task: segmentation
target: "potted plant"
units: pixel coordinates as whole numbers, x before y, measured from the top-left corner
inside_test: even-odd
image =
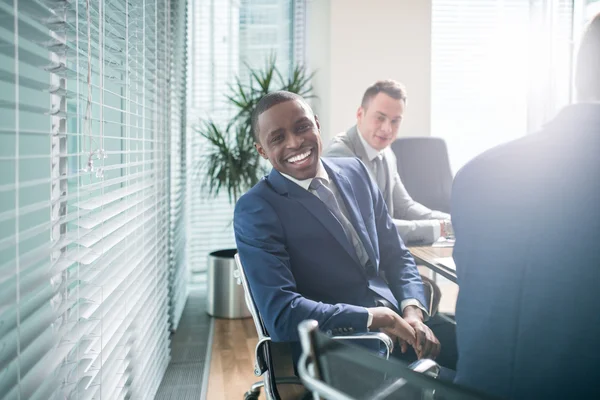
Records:
[[[226,97],[235,110],[230,122],[223,127],[211,119],[203,120],[194,130],[208,142],[207,154],[197,165],[195,169],[200,176],[200,181],[208,196],[214,198],[224,189],[227,193],[230,204],[234,204],[241,195],[255,185],[266,172],[268,168],[254,147],[251,119],[252,112],[260,99],[269,92],[283,90],[296,93],[306,98],[313,98],[311,80],[315,73],[308,73],[304,66],[295,65],[289,77],[285,78],[276,65],[276,57],[272,56],[267,59],[264,68],[254,69],[245,63],[250,78],[248,83],[244,83],[240,77],[236,77]],[[217,304],[215,290],[223,290],[222,285],[212,281],[216,279],[227,280],[221,271],[227,270],[233,272],[235,267],[233,258],[237,251],[236,249],[224,249],[215,251],[209,254],[208,279],[208,311],[211,315],[229,318],[248,316],[247,311],[243,305],[243,291],[236,296],[230,294],[222,297],[227,298],[226,302],[237,302],[242,305],[242,309],[234,311],[240,307],[232,304]],[[221,272],[215,273],[217,267]]]

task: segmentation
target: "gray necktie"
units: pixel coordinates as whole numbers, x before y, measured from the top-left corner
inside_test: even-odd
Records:
[[[373,160],[373,167],[375,174],[377,184],[382,194],[385,190],[387,185],[387,176],[383,160],[383,156],[377,155]]]
[[[339,222],[348,240],[354,248],[357,256],[362,265],[365,266],[369,259],[363,244],[348,218],[345,216],[333,192],[321,182],[320,178],[314,178],[310,184],[309,189],[314,190],[317,194],[319,198],[327,207]]]

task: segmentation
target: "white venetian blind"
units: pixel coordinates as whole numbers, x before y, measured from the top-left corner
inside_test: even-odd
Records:
[[[172,41],[171,16],[176,1],[160,0],[0,0],[0,396],[4,399],[87,399],[153,398],[169,360],[168,316],[169,264],[169,133],[174,129],[168,116],[175,93],[170,91],[169,81]]]
[[[206,142],[197,134],[193,133],[192,127],[204,118],[212,117],[216,122],[225,124],[234,112],[227,102],[225,96],[236,74],[244,78],[248,76],[244,63],[257,67],[263,66],[268,57],[274,53],[277,57],[277,65],[285,73],[290,71],[294,58],[303,53],[303,41],[294,45],[294,38],[304,38],[304,0],[190,0],[191,8],[188,31],[190,36],[188,43],[190,81],[188,125],[188,213],[188,254],[191,271],[205,271],[208,253],[217,250],[235,247],[232,228],[233,208],[224,192],[215,199],[208,197],[201,185],[202,171],[197,170],[198,162],[202,159]]]
[[[465,163],[481,152],[497,144],[524,135],[527,131],[528,70],[529,0],[432,0],[432,135],[444,138],[447,143],[452,167],[455,172]]]
[[[306,60],[306,27],[307,21],[306,0],[292,0],[293,8],[293,24],[292,28],[293,38],[293,57],[292,59],[294,63],[303,65]]]
[[[239,48],[238,41],[239,2],[227,0],[190,0],[190,8],[188,51],[190,55],[187,68],[190,72],[190,81],[188,125],[188,151],[187,158],[188,178],[187,182],[188,188],[188,263],[192,271],[201,271],[206,269],[206,260],[209,252],[216,249],[233,247],[233,238],[228,225],[232,218],[233,210],[225,195],[215,199],[207,198],[201,185],[202,171],[197,168],[204,154],[205,140],[192,130],[200,120],[211,116],[217,123],[225,123],[230,115],[230,109],[225,100],[225,93],[228,83],[233,81],[234,74],[237,69]]]
[[[474,156],[494,146],[519,137],[537,129],[555,115],[558,110],[571,101],[572,86],[573,36],[573,0],[432,0],[432,135],[445,138],[448,144],[452,166],[455,172]]]
[[[572,73],[574,65],[575,48],[574,37],[574,0],[530,0],[531,15],[530,28],[530,47],[529,58],[530,62],[529,73],[529,122],[528,127],[530,132],[540,129],[543,125],[554,117],[559,109],[572,102],[573,98],[572,81]]]
[[[170,99],[170,108],[169,117],[171,130],[169,134],[170,140],[170,220],[169,225],[170,305],[170,320],[171,330],[176,330],[187,299],[187,288],[188,274],[186,260],[186,149],[186,140],[187,108],[186,103],[187,81],[187,45],[186,41],[187,17],[187,1],[183,0],[171,3],[172,13],[170,22],[171,36],[171,78],[169,95]]]

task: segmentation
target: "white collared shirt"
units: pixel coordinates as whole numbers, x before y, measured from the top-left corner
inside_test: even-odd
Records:
[[[303,180],[298,180],[287,174],[281,173],[284,177],[295,183],[304,189],[309,190],[310,185],[313,179],[320,178],[324,180],[329,185],[329,177],[320,159],[319,162],[316,173],[316,177]]]
[[[380,151],[373,148],[364,138],[357,125],[356,130],[357,128],[358,136],[366,152],[368,158],[371,162],[378,156],[383,159],[383,150]]]

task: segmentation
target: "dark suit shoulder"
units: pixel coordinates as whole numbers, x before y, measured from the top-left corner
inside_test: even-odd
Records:
[[[472,159],[459,170],[455,176],[453,184],[454,188],[460,187],[461,184],[467,181],[473,183],[484,180],[486,181],[495,180],[497,184],[504,183],[509,178],[513,182],[520,177],[524,177],[530,172],[534,172],[533,169],[537,170],[536,159],[543,158],[544,139],[546,135],[546,131],[540,131],[495,147],[486,151]]]
[[[236,213],[240,210],[247,207],[250,204],[258,204],[267,201],[266,198],[273,190],[269,185],[265,176],[260,181],[238,199],[235,206],[235,211]]]

